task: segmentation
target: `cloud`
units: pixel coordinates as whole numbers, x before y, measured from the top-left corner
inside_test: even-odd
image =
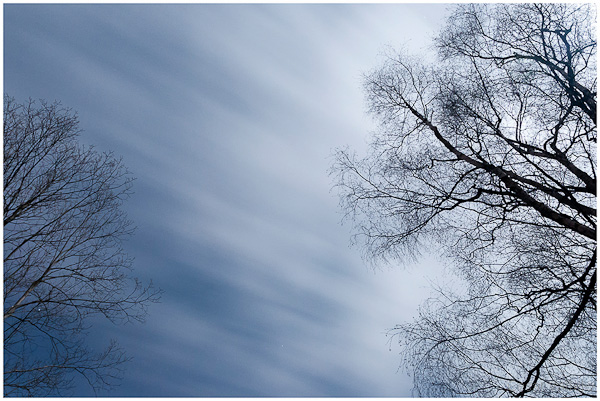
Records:
[[[374,67],[383,43],[398,43],[411,36],[416,43],[436,22],[434,5],[95,5],[7,5],[5,9],[5,86],[15,96],[57,98],[79,111],[84,141],[122,156],[137,178],[134,196],[125,207],[140,229],[127,246],[136,257],[136,273],[166,290],[162,304],[152,306],[146,325],[114,327],[99,322],[89,340],[100,345],[108,337],[117,337],[133,358],[122,387],[112,394],[128,396],[376,396],[409,395],[410,382],[396,372],[400,357],[388,351],[384,331],[411,315],[426,292],[422,276],[400,270],[373,272],[364,265],[356,249],[348,249],[349,227],[339,225],[340,216],[328,173],[332,148],[348,144],[362,150],[372,124],[364,115],[360,73]]]

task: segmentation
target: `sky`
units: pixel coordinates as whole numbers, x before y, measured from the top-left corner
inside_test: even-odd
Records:
[[[161,303],[151,305],[145,324],[112,325],[99,319],[87,339],[98,351],[114,337],[132,358],[119,387],[100,396],[217,396],[410,397],[412,382],[400,366],[399,349],[386,338],[387,330],[412,318],[440,268],[433,254],[410,265],[371,266],[361,258],[361,250],[351,246],[352,224],[343,222],[333,179],[328,175],[334,149],[348,146],[363,154],[375,124],[365,113],[361,76],[377,66],[387,48],[403,48],[415,54],[425,54],[446,13],[446,4],[275,4],[95,5],[5,4],[4,9],[4,91],[21,102],[31,99],[57,100],[79,113],[82,142],[121,157],[135,178],[133,195],[123,207],[138,229],[124,247],[135,258],[134,275],[164,290]],[[84,384],[74,389],[74,395],[92,395]]]

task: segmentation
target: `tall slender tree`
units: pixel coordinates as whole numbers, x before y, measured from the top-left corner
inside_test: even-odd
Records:
[[[346,150],[339,151],[333,170],[337,175],[342,205],[354,221],[369,256],[377,259],[415,257],[426,247],[438,249],[450,260],[465,289],[441,289],[439,295],[425,302],[416,321],[399,325],[391,332],[401,343],[406,367],[413,374],[416,394],[428,396],[596,396],[596,65],[595,8],[591,5],[543,4],[458,5],[436,41],[439,58],[433,66],[402,54],[388,57],[381,67],[364,77],[369,109],[380,124],[368,155],[361,159]]]
[[[112,386],[119,375],[122,364],[128,358],[113,341],[104,352],[93,354],[84,342],[88,315],[100,314],[113,321],[126,320],[143,320],[147,303],[157,300],[158,291],[126,276],[132,261],[122,249],[122,240],[132,233],[133,226],[121,208],[121,204],[129,195],[132,179],[121,162],[110,154],[100,154],[93,149],[79,145],[76,138],[79,133],[77,115],[57,104],[36,103],[19,104],[5,94],[4,101],[4,376],[4,394],[10,396],[62,395],[69,388],[77,375],[82,375],[95,390]]]

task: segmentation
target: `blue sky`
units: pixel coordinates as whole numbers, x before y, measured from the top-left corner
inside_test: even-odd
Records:
[[[417,305],[428,295],[429,280],[439,268],[433,258],[424,258],[413,266],[373,269],[360,258],[360,250],[349,247],[351,226],[340,224],[342,216],[328,170],[334,148],[347,146],[363,152],[374,125],[365,113],[360,75],[377,66],[386,47],[403,47],[416,54],[425,53],[447,10],[444,4],[217,5],[4,5],[4,91],[22,102],[28,98],[58,100],[79,113],[83,142],[120,155],[135,177],[134,194],[125,207],[139,229],[125,247],[135,258],[135,275],[165,290],[161,303],[151,306],[146,324],[115,326],[99,320],[88,340],[98,349],[115,337],[132,358],[121,386],[105,396],[410,396],[411,380],[399,369],[398,347],[388,348],[386,330],[414,316]],[[87,388],[79,387],[75,395],[89,395]]]

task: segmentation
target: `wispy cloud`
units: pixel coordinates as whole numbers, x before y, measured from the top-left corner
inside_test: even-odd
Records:
[[[400,358],[388,351],[384,331],[411,315],[426,292],[422,276],[397,270],[374,273],[363,264],[356,249],[348,249],[349,227],[339,225],[340,216],[327,172],[333,147],[349,144],[361,148],[372,125],[364,115],[360,73],[374,66],[383,45],[409,42],[418,47],[438,22],[444,7],[431,5],[106,5],[6,5],[5,10],[5,89],[14,96],[59,99],[79,111],[85,141],[121,155],[136,177],[136,193],[126,207],[140,229],[127,246],[136,257],[136,272],[166,290],[162,304],[151,307],[147,325],[116,327],[104,325],[90,339],[99,343],[107,336],[116,336],[134,358],[116,395],[341,396],[374,396],[409,395],[409,379],[395,373]]]

